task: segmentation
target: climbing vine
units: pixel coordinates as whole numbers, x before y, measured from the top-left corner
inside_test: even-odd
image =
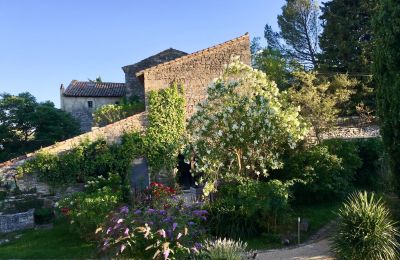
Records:
[[[118,173],[124,183],[127,183],[127,172],[133,159],[139,156],[143,156],[147,157],[152,175],[156,177],[162,172],[170,177],[174,168],[176,163],[176,159],[179,149],[180,139],[183,135],[185,130],[185,101],[182,88],[175,85],[162,90],[150,92],[148,98],[149,101],[148,106],[149,111],[148,115],[149,123],[147,130],[144,134],[136,132],[128,133],[122,136],[122,142],[119,144],[107,144],[104,139],[99,139],[91,142],[87,140],[83,142],[68,152],[60,154],[40,153],[32,160],[19,167],[18,171],[20,175],[34,172],[38,173],[39,180],[44,182],[54,187],[66,185],[76,182],[86,182],[88,179],[99,176],[107,177],[111,173]]]
[[[183,88],[176,85],[170,86],[172,87],[157,91],[151,91],[148,96],[148,114],[149,124],[145,138],[146,153],[152,173],[156,174],[163,170],[169,173],[171,173],[176,164],[176,160],[180,147],[180,141],[185,131],[185,100],[183,90]]]

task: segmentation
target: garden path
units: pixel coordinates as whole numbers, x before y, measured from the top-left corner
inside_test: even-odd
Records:
[[[314,260],[333,260],[334,258],[330,250],[330,243],[328,239],[324,239],[317,242],[309,244],[303,246],[290,249],[284,249],[272,250],[261,253],[258,253],[256,259],[265,260],[307,260],[305,259]]]

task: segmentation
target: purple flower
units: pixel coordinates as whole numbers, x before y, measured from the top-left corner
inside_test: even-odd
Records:
[[[121,206],[120,213],[128,213],[129,212],[129,208],[127,206],[123,206],[122,208]]]
[[[150,226],[154,224],[154,223],[155,222],[151,221],[148,223]]]
[[[124,232],[124,235],[128,236],[129,234],[129,228],[126,228]]]
[[[139,209],[135,210],[133,213],[136,215],[138,215],[142,213],[143,212]]]
[[[164,210],[159,210],[159,214],[164,215],[166,214],[166,211]]]
[[[165,218],[164,217],[163,222],[169,222],[173,219],[169,216]]]
[[[172,230],[174,231],[178,225],[175,221],[172,226]]]
[[[199,250],[202,248],[202,244],[197,242],[194,244],[194,247]]]
[[[155,212],[155,210],[150,208],[150,209],[147,210],[147,213],[151,214]]]
[[[110,227],[109,227],[106,232],[106,234],[109,234],[111,232],[112,228]]]
[[[192,221],[189,221],[188,224],[190,226],[194,225],[196,224]]]

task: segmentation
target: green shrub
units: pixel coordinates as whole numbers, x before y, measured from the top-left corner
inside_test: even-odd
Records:
[[[386,191],[390,189],[391,177],[388,170],[384,170],[388,163],[385,156],[383,143],[380,138],[374,138],[372,139],[360,139],[355,141],[355,142],[359,149],[359,155],[362,161],[362,165],[357,171],[355,179],[355,184],[357,187],[369,190]]]
[[[52,209],[50,208],[38,208],[40,209],[36,209],[34,213],[34,218],[35,224],[46,224],[50,223],[53,219],[54,217],[54,213]]]
[[[339,211],[339,218],[338,229],[333,239],[333,249],[339,259],[366,260],[382,260],[399,259],[398,250],[400,247],[397,241],[399,234],[395,227],[395,223],[391,221],[389,211],[381,201],[381,199],[376,199],[373,193],[369,195],[365,192],[358,192],[349,196],[347,200]]]
[[[204,244],[200,258],[204,259],[217,260],[222,260],[220,259],[229,260],[239,260],[246,259],[246,252],[247,244],[240,241],[236,241],[229,239],[223,238],[225,239],[220,238],[216,240],[206,240]]]
[[[322,144],[307,148],[298,149],[287,157],[282,175],[278,178],[293,180],[294,179],[298,181],[293,187],[294,196],[297,203],[330,201],[334,199],[342,198],[348,194],[353,188],[352,181],[361,162],[357,155],[357,149],[353,144],[344,142],[338,142],[336,143]]]
[[[84,193],[82,192],[73,194],[71,197],[65,198],[59,201],[58,205],[62,212],[70,219],[71,229],[85,239],[90,240],[94,239],[94,234],[97,227],[104,222],[107,215],[121,203],[122,199],[121,192],[115,191],[108,187],[104,187],[92,193]]]
[[[138,100],[132,100],[128,101],[126,100],[122,100],[121,104],[110,104],[104,105],[97,109],[93,114],[93,121],[96,126],[104,126],[111,123],[121,120],[130,116],[138,113],[144,111],[145,107],[143,102],[139,102]]]
[[[266,182],[251,180],[247,180],[242,183],[228,183],[221,185],[214,201],[210,202],[206,207],[209,212],[209,224],[211,232],[215,235],[224,237],[237,238],[242,238],[259,234],[264,231],[269,232],[275,232],[278,224],[282,221],[284,216],[288,209],[289,190],[289,186],[277,180]]]

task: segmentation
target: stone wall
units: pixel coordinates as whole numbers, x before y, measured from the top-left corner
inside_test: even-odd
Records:
[[[8,214],[0,215],[0,233],[3,233],[32,228],[34,227],[34,209],[28,210],[30,211],[20,213],[12,214]]]
[[[134,130],[143,131],[147,124],[147,114],[143,112],[103,127],[97,128],[89,132],[41,149],[41,151],[57,154],[70,150],[77,145],[78,145],[84,140],[88,140],[93,141],[100,138],[104,138],[109,143],[115,143],[120,141],[121,137],[125,132],[129,132]],[[38,151],[26,155],[18,157],[0,164],[0,179],[10,179],[16,172],[16,168],[34,157]],[[42,183],[39,183],[35,177],[36,176],[27,175],[17,181],[18,186],[20,186],[24,189],[27,189],[36,187],[39,193],[46,193],[48,190],[48,186]]]
[[[92,114],[96,109],[104,105],[109,104],[114,104],[122,99],[119,97],[77,97],[61,96],[62,101],[61,102],[62,106],[61,109],[65,111],[70,113],[74,118],[78,120],[82,132],[86,132],[90,131],[93,123]],[[93,101],[93,107],[91,108],[88,107],[88,101]]]
[[[226,42],[192,54],[187,55],[169,62],[164,63],[154,67],[150,68],[138,73],[138,76],[144,74],[144,82],[146,95],[149,91],[163,89],[175,83],[184,86],[186,99],[187,117],[194,113],[195,105],[206,98],[207,87],[211,84],[213,80],[221,75],[225,68],[225,65],[229,64],[232,57],[239,56],[241,61],[249,65],[251,64],[250,43],[249,35],[246,34],[242,36]]]

